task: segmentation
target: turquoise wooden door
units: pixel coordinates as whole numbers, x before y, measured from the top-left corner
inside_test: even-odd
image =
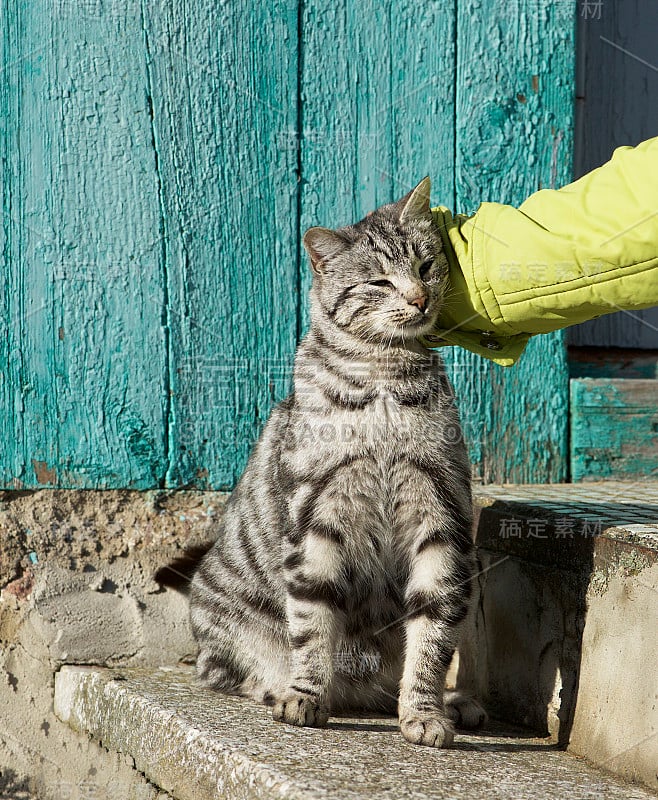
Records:
[[[219,4],[205,0],[163,0],[153,3],[111,0],[23,0],[1,9],[3,81],[0,85],[2,198],[0,313],[6,328],[0,343],[0,465],[4,487],[232,487],[273,404],[289,387],[291,357],[306,324],[307,265],[298,244],[309,224],[342,225],[410,189],[425,173],[433,177],[434,201],[469,213],[484,199],[517,203],[534,190],[567,182],[571,173],[575,3],[538,0],[511,3],[398,0],[324,3],[308,0]],[[518,367],[507,371],[459,350],[446,351],[474,464],[479,480],[552,481],[566,477],[567,371],[562,335],[537,338]]]

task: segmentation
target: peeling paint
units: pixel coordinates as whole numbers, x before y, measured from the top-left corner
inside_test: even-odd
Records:
[[[0,438],[0,486],[9,486],[14,477],[24,486],[153,486],[151,459],[146,465],[126,447],[122,429],[116,425],[115,408],[134,407],[162,452],[163,448],[163,365],[162,300],[158,218],[150,127],[146,115],[144,51],[140,24],[131,1],[118,14],[116,2],[59,3],[56,12],[43,0],[11,6],[3,23],[3,53],[14,77],[0,92],[2,116],[12,121],[0,146],[3,169],[3,216],[6,223],[0,255],[5,283],[0,313],[8,324],[0,349],[0,360],[9,364],[7,379],[0,388],[0,407],[14,410],[4,416]]]
[[[476,14],[468,4],[457,2],[457,28],[455,209],[459,212],[473,213],[483,200],[519,205],[529,194],[553,182],[563,184],[571,179],[572,88],[570,81],[574,63],[573,10],[569,5],[541,2],[531,14],[521,14],[520,28],[500,13],[500,4],[492,0],[480,0]],[[484,482],[554,482],[567,479],[568,375],[563,332],[532,339],[519,363],[509,371],[456,348],[445,348],[444,354],[454,386],[471,459],[475,464],[475,477]],[[564,134],[558,165],[554,165],[552,127],[555,123]],[[524,91],[525,103],[517,101],[518,91],[527,87],[531,75],[532,92]],[[431,160],[429,174],[433,174],[436,158]],[[446,150],[435,143],[435,152]],[[510,261],[514,258],[510,241]],[[550,25],[544,19],[550,12]]]
[[[57,482],[57,473],[55,467],[48,468],[46,461],[39,461],[32,458],[32,463],[35,475],[38,483],[44,485],[48,484],[55,485]]]
[[[541,185],[570,179],[569,158],[559,158],[551,171],[551,123],[560,131],[572,131],[573,8],[543,0],[511,21],[496,1],[412,4],[394,0],[385,7],[367,0],[356,9],[342,0],[331,5],[309,0],[298,7],[280,0],[212,16],[202,4],[127,2],[117,26],[117,4],[94,2],[94,13],[78,14],[70,1],[53,17],[43,0],[12,6],[6,37],[6,57],[19,71],[7,89],[4,110],[22,122],[0,145],[5,171],[4,213],[10,227],[1,255],[6,259],[8,332],[0,356],[11,366],[0,387],[2,407],[15,409],[0,437],[0,485],[149,489],[188,485],[231,489],[245,464],[252,444],[273,405],[289,388],[288,362],[307,323],[306,293],[311,275],[300,247],[300,235],[310,224],[342,225],[393,199],[425,174],[432,175],[435,201],[469,213],[483,200],[518,203]],[[562,333],[533,342],[519,365],[505,375],[470,354],[446,347],[446,361],[456,389],[478,479],[553,481],[566,477],[566,390]],[[523,407],[528,397],[537,411],[528,418]],[[29,160],[34,152],[42,153],[37,171]],[[250,268],[236,270],[236,251]],[[571,152],[570,132],[559,154]],[[40,453],[40,476],[30,458]],[[39,69],[27,55],[39,51]]]
[[[653,473],[658,456],[658,431],[656,427],[656,381],[649,379],[594,379],[584,378],[570,380],[571,410],[571,472],[574,481],[608,478],[638,478]]]

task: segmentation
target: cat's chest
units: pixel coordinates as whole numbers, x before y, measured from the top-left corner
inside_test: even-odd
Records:
[[[303,411],[298,416],[295,426],[298,447],[319,459],[329,458],[351,452],[355,455],[368,453],[376,457],[406,452],[421,442],[426,442],[435,437],[440,426],[440,418],[435,409],[426,405],[405,403],[393,391],[381,390],[368,397],[367,402],[347,402]]]

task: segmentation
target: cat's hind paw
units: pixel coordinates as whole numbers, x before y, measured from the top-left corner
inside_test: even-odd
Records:
[[[408,741],[414,744],[440,748],[448,747],[452,744],[454,735],[451,723],[437,712],[426,713],[410,710],[408,714],[400,717],[400,726],[403,737]]]
[[[479,728],[486,723],[488,716],[483,707],[469,695],[458,691],[446,691],[444,694],[444,705],[446,714],[457,728],[474,729]]]
[[[275,699],[272,705],[272,716],[275,721],[284,722],[292,725],[306,727],[325,727],[329,717],[329,709],[307,695],[290,690],[281,697]]]

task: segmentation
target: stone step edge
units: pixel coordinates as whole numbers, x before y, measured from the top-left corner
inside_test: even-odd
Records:
[[[640,570],[658,562],[658,533],[639,531],[642,526],[598,524],[596,504],[591,506],[591,514],[584,516],[582,509],[569,512],[554,510],[535,498],[530,497],[522,501],[480,490],[474,494],[475,542],[477,547],[540,565],[550,566],[576,573],[590,573],[598,566],[608,565],[613,568],[620,563],[635,562]]]
[[[55,712],[60,720],[85,735],[90,735],[106,748],[132,757],[136,769],[173,800],[216,800],[223,797],[244,800],[330,800],[365,800],[378,788],[383,800],[426,797],[413,784],[419,769],[434,800],[453,798],[471,769],[475,769],[476,792],[464,791],[464,798],[480,797],[494,775],[503,782],[491,795],[505,799],[557,797],[556,789],[570,791],[574,797],[610,798],[614,800],[652,800],[653,795],[638,785],[622,781],[540,739],[525,734],[520,730],[471,736],[460,732],[462,746],[446,751],[416,748],[389,734],[375,733],[364,751],[362,733],[343,731],[326,742],[312,742],[300,729],[291,729],[285,739],[261,715],[245,718],[237,697],[224,707],[206,703],[190,669],[179,667],[122,670],[66,665],[55,676]],[[310,776],[305,774],[307,766],[292,768],[292,775],[282,775],[281,766],[301,746],[312,751]],[[367,773],[375,771],[369,786],[357,786],[352,777],[354,766],[350,756],[347,773],[341,761],[345,752],[351,752]],[[404,757],[413,776],[390,772],[388,764]],[[236,721],[248,723],[248,738],[233,733]],[[325,785],[323,770],[329,768],[339,784]],[[520,750],[507,749],[519,736],[531,745],[521,744]],[[527,753],[545,747],[544,757]],[[484,762],[477,754],[484,750],[488,755]],[[545,776],[536,787],[538,770]],[[435,783],[444,774],[448,784]],[[500,752],[500,764],[490,762]]]
[[[101,742],[104,747],[132,757],[136,768],[159,788],[170,794],[173,800],[215,800],[219,797],[289,798],[303,800],[323,797],[325,793],[319,785],[312,793],[296,790],[286,776],[250,758],[219,737],[211,739],[201,730],[192,728],[173,713],[148,703],[137,694],[122,689],[120,676],[112,676],[111,670],[97,667],[63,666],[55,676],[54,710],[58,718],[78,732],[89,734]],[[147,729],[153,737],[147,739],[141,734]],[[128,718],[134,722],[132,726],[124,723]],[[250,793],[245,793],[245,786],[250,786]]]

